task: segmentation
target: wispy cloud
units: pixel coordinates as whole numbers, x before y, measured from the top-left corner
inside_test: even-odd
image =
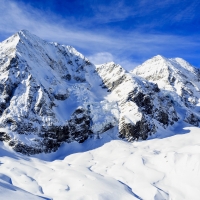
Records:
[[[101,52],[93,54],[88,57],[90,61],[91,60],[92,60],[94,64],[98,65],[101,64],[113,61],[114,59],[114,57],[111,53],[107,52]]]
[[[132,18],[136,22],[135,25],[136,28],[141,28],[140,25],[148,27],[150,22],[151,27],[167,23],[171,23],[188,22],[192,21],[195,17],[199,17],[200,1],[176,0],[177,1],[171,0],[160,1],[150,0],[136,0],[132,1],[124,0],[117,1],[113,0],[107,1],[107,3],[104,2],[99,4],[92,0],[86,0],[86,2],[91,2],[87,5],[92,8],[93,16],[90,20],[99,23],[106,23],[122,21],[128,18]],[[143,23],[140,19],[144,19],[144,21],[148,21],[148,24]]]
[[[112,2],[114,1],[110,1],[106,4],[101,4],[97,6],[92,4],[91,7],[94,13],[94,17],[90,20],[100,23],[107,23],[111,22],[122,21],[127,18],[133,16],[137,14],[132,8],[132,7],[125,5],[125,2],[123,1],[118,1]],[[111,5],[108,4],[110,3]]]
[[[200,49],[200,41],[198,38],[190,37],[182,37],[174,35],[164,34],[153,34],[140,32],[137,30],[133,30],[125,31],[113,29],[90,29],[81,27],[79,22],[75,23],[74,19],[70,18],[68,19],[64,19],[52,13],[50,18],[48,13],[34,8],[29,5],[6,0],[0,0],[0,35],[4,35],[6,37],[22,29],[26,29],[44,39],[51,41],[56,41],[68,45],[72,45],[92,60],[91,61],[97,64],[101,64],[101,62],[107,62],[112,60],[120,64],[127,69],[131,69],[138,64],[155,55],[162,54],[166,57],[173,57],[177,56],[191,59],[191,54],[193,53],[193,49]],[[115,20],[123,20],[123,17],[127,17],[131,15],[131,10],[124,4],[117,3],[116,8],[110,8],[111,15],[107,15],[110,21]],[[103,7],[100,8],[101,14],[95,14],[96,19],[103,19],[102,14],[109,12]],[[119,9],[120,6],[126,9],[120,13],[115,14],[109,18],[116,9]],[[196,50],[193,55],[197,57],[198,52]],[[143,2],[145,1],[141,1],[141,7]]]

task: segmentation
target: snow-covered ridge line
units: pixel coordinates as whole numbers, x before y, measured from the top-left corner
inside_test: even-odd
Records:
[[[200,126],[200,112],[199,108],[200,100],[200,69],[195,68],[186,61],[180,58],[168,59],[162,56],[156,56],[148,60],[141,65],[137,67],[131,71],[132,74],[137,75],[153,83],[156,83],[160,89],[174,101],[182,110],[181,118],[187,122],[196,126]]]
[[[102,79],[105,85],[111,93],[108,95],[108,99],[114,100],[118,102],[120,112],[119,123],[119,129],[120,137],[127,138],[130,142],[131,140],[146,139],[150,135],[156,132],[159,125],[166,127],[173,124],[174,122],[178,121],[178,117],[173,105],[168,98],[165,98],[162,93],[159,89],[157,85],[149,82],[144,79],[134,75],[134,76],[126,71],[119,65],[112,63],[108,63],[97,67],[97,71]]]
[[[130,141],[141,139],[146,139],[157,131],[161,127],[167,128],[179,120],[184,120],[191,124],[198,126],[200,121],[198,108],[199,100],[199,71],[183,60],[179,58],[173,59],[167,59],[161,56],[156,56],[130,72],[127,72],[123,67],[112,62],[97,66],[93,65],[89,60],[71,46],[61,45],[55,42],[51,43],[45,41],[32,34],[24,30],[17,33],[1,43],[0,46],[0,140],[5,141],[17,151],[26,154],[34,154],[44,152],[56,151],[62,143],[67,142],[69,143],[74,141],[83,142],[89,137],[100,134],[113,127],[118,127],[120,137],[125,138]]]

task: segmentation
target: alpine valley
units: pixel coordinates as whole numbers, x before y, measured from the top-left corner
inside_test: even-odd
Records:
[[[194,67],[181,58],[167,58],[157,55],[130,71],[113,62],[97,65],[92,64],[87,58],[72,47],[45,41],[23,29],[0,44],[0,199],[11,200],[16,199],[25,200],[29,199],[80,200],[130,200],[134,199],[155,200],[200,200],[200,69]]]

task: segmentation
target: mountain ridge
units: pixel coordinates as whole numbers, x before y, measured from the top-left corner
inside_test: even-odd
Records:
[[[152,82],[157,84],[159,88],[163,90],[165,93],[170,95],[174,102],[177,102],[186,112],[184,120],[189,123],[198,126],[200,121],[199,109],[198,109],[200,101],[200,81],[199,77],[200,73],[200,70],[196,68],[191,65],[186,61],[180,58],[171,59],[167,59],[163,57],[154,57],[148,60],[131,71],[132,74],[138,75]],[[164,66],[165,71],[159,71],[164,69],[160,67]]]
[[[178,58],[174,59],[168,59],[158,55],[129,72],[119,65],[112,62],[96,66],[71,46],[61,45],[55,42],[51,43],[43,40],[23,29],[0,44],[0,93],[1,97],[0,108],[0,140],[5,141],[15,150],[28,155],[44,152],[48,153],[57,150],[62,143],[75,141],[79,142],[83,142],[89,137],[97,136],[105,131],[114,127],[118,127],[119,133],[119,137],[131,141],[142,139],[146,139],[157,131],[160,127],[167,128],[181,119],[198,127],[200,122],[198,107],[200,96],[198,92],[200,87],[199,80],[199,71],[182,59]],[[180,106],[186,114],[179,113]],[[187,77],[192,79],[190,83],[186,82]]]

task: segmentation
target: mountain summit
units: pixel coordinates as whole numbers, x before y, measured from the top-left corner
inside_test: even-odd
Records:
[[[184,60],[180,58],[167,59],[161,56],[156,56],[148,60],[141,65],[137,67],[130,73],[140,76],[153,83],[156,83],[161,90],[172,99],[172,101],[179,105],[177,106],[182,109],[181,117],[187,122],[196,126],[199,126],[200,122],[200,111],[199,107],[200,103],[200,70],[194,67]]]
[[[21,31],[0,44],[1,68],[1,74],[0,79],[1,87],[1,102],[0,107],[1,113],[0,122],[2,129],[1,140],[9,141],[9,145],[13,146],[15,150],[25,153],[37,153],[42,151],[49,152],[57,149],[61,142],[75,140],[79,142],[84,141],[88,136],[91,131],[89,127],[90,122],[89,117],[86,112],[87,102],[98,102],[103,99],[103,95],[93,91],[99,91],[101,80],[99,76],[95,72],[95,66],[90,63],[85,57],[70,46],[59,45],[58,43],[49,43],[26,31]]]
[[[174,59],[167,59],[161,56],[157,56],[147,61],[132,71],[128,72],[118,65],[113,62],[97,66],[93,64],[80,53],[70,46],[61,45],[57,43],[50,43],[43,40],[23,29],[0,44],[0,141],[5,141],[17,151],[26,154],[32,154],[56,151],[63,142],[73,142],[71,141],[83,142],[89,137],[97,136],[109,129],[114,127],[118,127],[119,132],[118,136],[126,139],[130,141],[141,139],[147,139],[149,135],[154,134],[160,128],[166,128],[180,120],[184,120],[189,123],[199,127],[200,120],[198,107],[200,98],[199,93],[200,84],[199,80],[200,74],[198,70],[182,59],[178,58]]]

